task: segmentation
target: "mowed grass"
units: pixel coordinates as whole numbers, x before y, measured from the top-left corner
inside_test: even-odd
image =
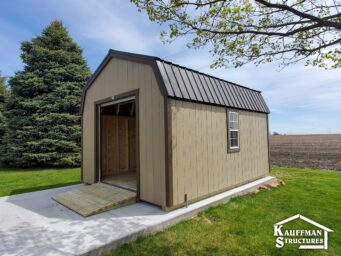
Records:
[[[271,191],[262,191],[257,194],[233,199],[228,203],[208,209],[190,220],[184,221],[159,233],[142,237],[132,243],[123,245],[109,255],[216,255],[327,255],[341,255],[341,172],[324,170],[303,169],[274,167],[271,174],[285,181],[286,185],[277,188]],[[275,248],[275,239],[273,235],[273,225],[281,220],[299,213],[335,231],[329,234],[329,250],[300,250],[295,246],[285,246],[280,249]],[[298,219],[298,227],[305,226]]]
[[[80,168],[49,169],[27,169],[5,168],[0,168],[0,196],[4,196],[23,193],[65,186],[80,183]]]

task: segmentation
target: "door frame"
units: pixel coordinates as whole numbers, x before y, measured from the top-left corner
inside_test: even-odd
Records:
[[[122,102],[131,101],[133,96],[135,99],[135,108],[136,130],[136,196],[138,201],[140,198],[140,142],[139,133],[140,135],[139,128],[140,130],[139,123],[139,89],[137,89],[116,95],[100,100],[94,102],[95,114],[95,164],[94,168],[95,172],[95,179],[97,183],[101,181],[102,164],[101,139],[101,108],[103,104],[107,105],[116,104]]]

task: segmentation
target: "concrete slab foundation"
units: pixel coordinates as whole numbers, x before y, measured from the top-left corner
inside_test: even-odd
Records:
[[[188,218],[209,207],[226,202],[233,197],[245,194],[264,184],[272,183],[276,178],[269,176],[192,204],[186,208],[182,208],[169,212],[164,212],[158,207],[145,203],[137,203],[105,212],[85,218],[68,209],[51,199],[53,195],[84,187],[84,185],[77,185],[5,197],[0,197],[0,255],[5,256],[13,255],[17,256],[22,255],[30,256],[37,255],[100,255],[113,249],[123,243],[131,241],[144,234],[155,232]]]

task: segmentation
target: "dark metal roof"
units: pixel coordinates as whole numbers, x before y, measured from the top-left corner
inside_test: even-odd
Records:
[[[111,58],[121,58],[144,63],[151,65],[153,69],[159,84],[161,92],[164,96],[176,99],[189,101],[233,108],[265,113],[269,113],[269,110],[260,92],[256,90],[217,78],[170,62],[163,60],[157,57],[131,53],[112,50],[109,50],[108,54],[99,67],[87,83],[83,90],[82,101],[82,105],[81,109],[83,110],[83,103],[85,96],[87,90]]]
[[[166,88],[167,95],[172,98],[182,99],[190,101],[207,103],[217,105],[260,112],[269,113],[269,110],[262,96],[260,91],[252,89],[233,83],[181,66],[159,59],[156,60],[156,61]]]

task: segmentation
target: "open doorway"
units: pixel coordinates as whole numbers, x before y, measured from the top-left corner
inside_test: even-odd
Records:
[[[101,104],[100,109],[100,178],[101,182],[113,185],[134,191],[138,190],[137,189],[137,133],[136,100],[134,99],[125,99],[124,101],[112,102]]]

